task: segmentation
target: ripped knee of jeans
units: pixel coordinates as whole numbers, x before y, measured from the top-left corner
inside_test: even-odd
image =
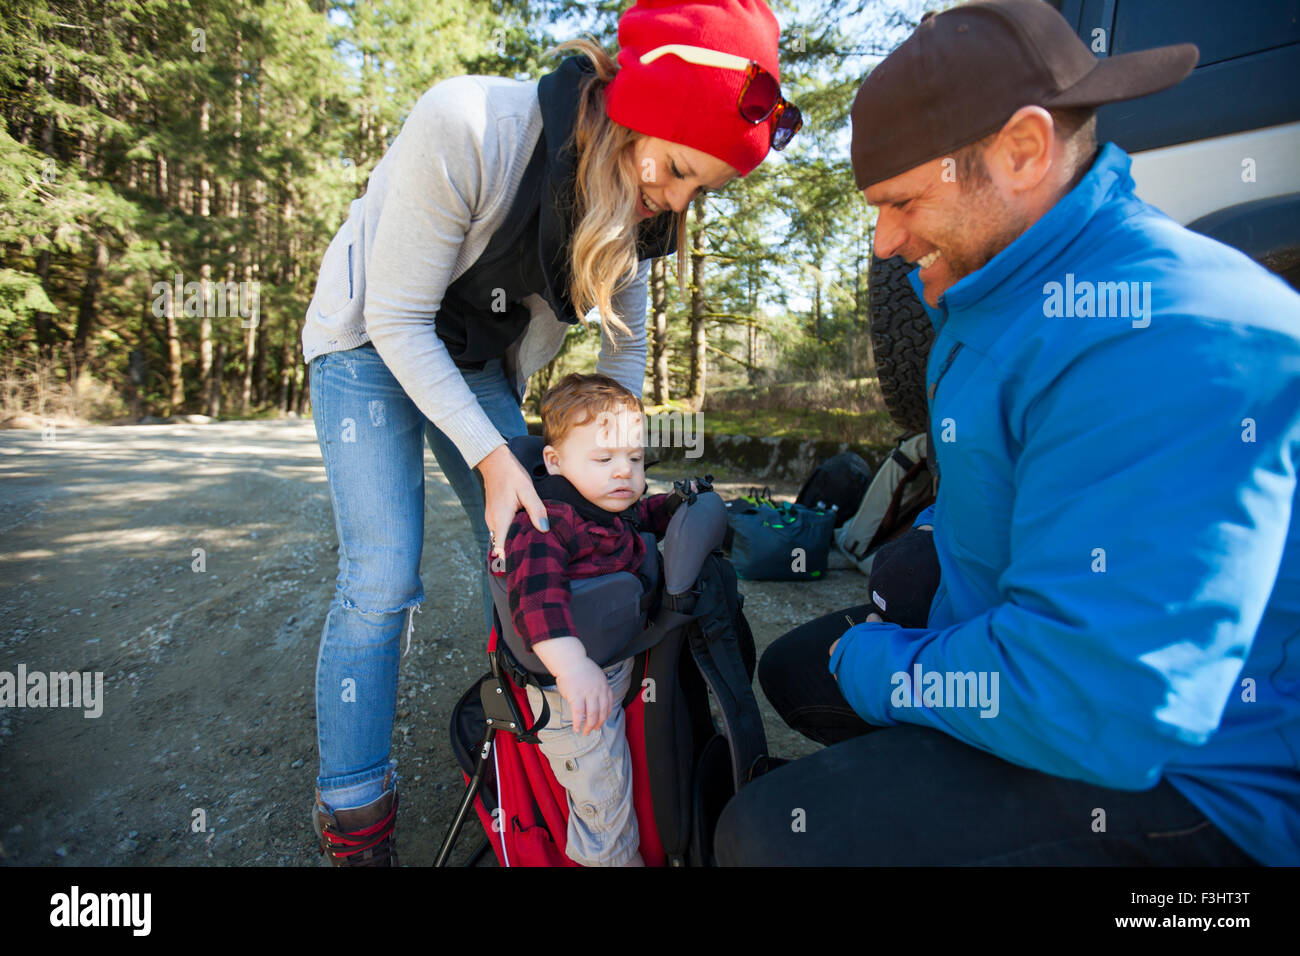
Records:
[[[402,656],[404,657],[409,653],[414,624],[413,618],[415,613],[419,612],[419,604],[412,604],[408,612],[408,624],[406,636],[406,647]]]
[[[385,616],[395,614],[409,609],[423,603],[424,597],[423,593],[418,593],[397,606],[383,608],[363,607],[341,590],[338,596],[340,606],[345,609],[367,615]]]
[[[338,594],[339,606],[364,618],[373,618],[372,624],[381,624],[386,618],[405,611],[407,620],[406,635],[406,646],[402,656],[406,656],[409,651],[414,628],[414,614],[418,612],[425,598],[422,591],[396,607],[387,608],[375,608],[363,607],[344,594]]]

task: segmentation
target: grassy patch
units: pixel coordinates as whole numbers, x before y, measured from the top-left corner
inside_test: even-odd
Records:
[[[235,409],[223,410],[217,417],[216,421],[269,420],[291,420],[288,415],[276,405],[270,405],[262,408],[251,408],[242,412]],[[310,420],[314,417],[310,411],[301,417],[302,420]]]
[[[824,440],[869,445],[893,446],[902,429],[891,420],[886,411],[853,411],[841,409],[771,408],[761,409],[736,409],[706,410],[703,414],[703,425],[706,434],[744,435],[756,438],[791,438],[799,440]],[[674,410],[672,405],[662,407],[646,406],[647,413]],[[540,427],[540,417],[528,414],[525,420]]]
[[[900,430],[884,411],[852,411],[840,409],[770,408],[766,409],[735,409],[704,412],[705,433],[741,434],[757,437],[770,437],[838,441],[871,445],[892,445]]]

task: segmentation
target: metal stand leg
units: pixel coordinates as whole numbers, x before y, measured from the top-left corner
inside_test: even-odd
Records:
[[[489,728],[479,749],[479,761],[469,782],[464,796],[459,805],[451,827],[440,849],[434,865],[438,867],[444,867],[481,786],[488,764],[494,739],[497,732],[496,728]]]
[[[466,867],[474,867],[490,848],[490,840],[484,839],[479,846],[464,865]]]

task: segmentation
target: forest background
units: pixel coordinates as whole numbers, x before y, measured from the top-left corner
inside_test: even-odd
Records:
[[[311,407],[299,336],[323,252],[421,93],[441,79],[469,72],[535,80],[559,62],[544,53],[552,44],[588,32],[613,51],[623,2],[556,0],[9,0],[0,20],[0,426],[33,427],[189,414],[216,419],[306,415]],[[849,107],[865,73],[910,33],[924,10],[952,5],[938,0],[774,0],[781,29],[782,92],[804,112],[804,128],[784,153],[774,153],[755,172],[692,204],[687,274],[660,259],[651,274],[647,405],[705,411],[708,430],[882,444],[895,435],[874,376],[869,337],[868,277],[874,213],[854,187],[848,161]],[[560,355],[530,383],[529,404],[564,371],[593,369],[599,334],[593,328],[572,330]]]

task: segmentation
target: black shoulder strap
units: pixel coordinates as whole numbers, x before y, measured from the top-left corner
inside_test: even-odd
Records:
[[[908,487],[926,466],[926,461],[918,460],[909,467],[905,475],[901,478],[892,491],[890,501],[873,537],[867,546],[864,553],[869,553],[889,539],[898,526],[900,519],[901,498]],[[918,508],[915,513],[920,513]]]
[[[736,575],[730,563],[713,554],[706,559],[698,583],[700,593],[695,609],[697,626],[689,628],[689,648],[698,669],[716,700],[723,724],[722,731],[730,747],[734,786],[737,791],[748,781],[767,753],[767,744],[760,711],[752,689],[752,648],[748,655],[743,645],[744,638],[739,629],[741,610]]]

